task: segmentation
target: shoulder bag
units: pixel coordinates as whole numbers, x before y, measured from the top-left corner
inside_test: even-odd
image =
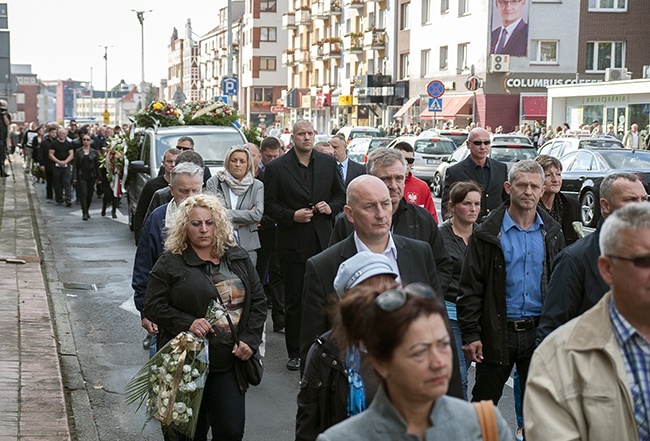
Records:
[[[493,402],[490,400],[486,400],[473,403],[478,416],[479,422],[481,427],[482,437],[483,441],[497,441],[499,440],[496,416]]]

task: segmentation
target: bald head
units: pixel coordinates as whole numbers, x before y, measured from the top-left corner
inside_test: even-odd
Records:
[[[469,133],[467,141],[467,145],[470,151],[470,158],[476,163],[482,166],[485,164],[490,151],[490,144],[491,138],[489,132],[483,128],[479,127],[474,127]],[[480,145],[475,145],[475,142],[481,141]]]
[[[344,207],[347,219],[352,223],[360,240],[374,252],[379,252],[385,248],[389,235],[392,218],[392,206],[390,194],[388,189],[382,180],[372,175],[363,175],[354,179],[348,186],[346,206]]]

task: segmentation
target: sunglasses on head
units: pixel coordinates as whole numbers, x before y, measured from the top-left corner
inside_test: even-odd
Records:
[[[415,160],[415,158],[405,158],[406,162],[409,164],[413,164]]]
[[[408,295],[423,298],[434,298],[434,290],[429,286],[422,283],[412,283],[402,289],[393,289],[385,292],[376,297],[374,301],[377,306],[382,310],[386,312],[393,312],[405,305]]]
[[[626,257],[611,255],[605,255],[609,258],[622,260],[632,262],[636,268],[650,268],[650,256],[642,256],[634,258],[630,258]]]
[[[481,141],[483,140],[475,140],[471,142],[473,143],[472,144],[476,146],[480,146],[482,144],[486,145],[486,146],[491,144],[491,141],[489,140]]]

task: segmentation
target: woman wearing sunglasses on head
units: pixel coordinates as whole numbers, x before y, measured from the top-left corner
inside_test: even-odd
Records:
[[[371,404],[365,412],[348,419],[329,429],[318,437],[318,441],[353,441],[387,439],[394,441],[418,439],[423,440],[443,439],[472,440],[482,439],[478,414],[472,404],[445,395],[452,372],[452,348],[450,342],[450,331],[444,321],[445,309],[441,302],[436,301],[431,287],[421,284],[412,284],[403,289],[394,289],[381,293],[372,288],[355,286],[341,302],[334,324],[334,332],[348,345],[356,345],[367,350],[371,363],[382,382]],[[511,440],[510,428],[495,408],[499,440]]]

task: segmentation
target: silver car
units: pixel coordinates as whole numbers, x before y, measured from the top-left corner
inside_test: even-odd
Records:
[[[450,138],[438,137],[424,138],[420,137],[415,140],[413,146],[415,154],[415,160],[412,169],[413,175],[429,184],[433,182],[434,176],[437,169],[441,162],[456,150],[456,144]]]

